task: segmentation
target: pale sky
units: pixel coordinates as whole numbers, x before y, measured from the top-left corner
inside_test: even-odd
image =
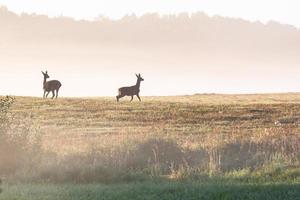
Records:
[[[5,6],[10,10],[19,14],[23,12],[30,13],[45,14],[52,17],[59,16],[69,16],[78,19],[87,19],[92,20],[96,18],[100,15],[104,15],[113,19],[117,19],[125,15],[134,13],[139,16],[147,12],[158,12],[161,14],[166,14],[184,12],[191,12],[202,11],[210,15],[217,15],[242,18],[248,20],[254,21],[258,20],[262,22],[266,22],[270,20],[274,20],[282,23],[289,24],[300,27],[300,11],[299,13],[300,4],[300,0],[215,0],[75,0],[7,0],[0,0],[0,4]]]

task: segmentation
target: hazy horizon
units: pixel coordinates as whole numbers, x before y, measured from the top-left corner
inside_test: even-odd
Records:
[[[167,1],[139,0],[126,0],[122,1],[114,0],[109,1],[101,0],[79,0],[71,2],[66,0],[45,0],[41,1],[31,0],[25,0],[21,1],[17,0],[0,0],[0,5],[8,6],[8,9],[18,14],[27,13],[31,14],[32,13],[41,14],[53,17],[65,16],[80,20],[82,19],[89,20],[94,20],[101,16],[105,16],[112,19],[120,19],[127,15],[134,14],[138,16],[141,16],[147,13],[158,13],[161,15],[172,15],[184,12],[192,13],[201,11],[206,13],[210,16],[218,15],[220,16],[238,18],[251,21],[259,21],[263,23],[270,21],[277,21],[284,24],[288,24],[300,27],[300,15],[297,8],[299,7],[299,1],[295,0],[266,0],[262,1],[256,0],[249,1],[229,0],[224,1],[216,0],[177,0]]]
[[[130,15],[117,20],[111,20],[107,18],[100,18],[94,21],[76,21],[71,18],[63,17],[49,18],[44,15],[23,14],[18,15],[2,7],[0,11],[0,24],[3,28],[0,34],[0,65],[2,69],[0,75],[0,95],[42,96],[42,70],[49,70],[50,80],[55,79],[62,81],[61,96],[116,96],[118,87],[134,85],[136,81],[135,73],[141,73],[145,80],[141,86],[141,95],[151,96],[184,95],[199,93],[265,93],[296,92],[300,91],[300,83],[298,75],[300,71],[299,65],[300,57],[300,31],[292,26],[282,24],[272,21],[265,24],[258,22],[250,22],[245,20],[218,16],[210,16],[203,12],[185,13],[163,16],[153,13],[140,16]]]

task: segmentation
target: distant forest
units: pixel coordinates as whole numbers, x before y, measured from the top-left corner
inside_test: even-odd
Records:
[[[239,19],[219,17],[219,16],[210,17],[201,12],[191,14],[183,13],[176,15],[169,15],[161,16],[155,13],[151,14],[146,14],[140,17],[133,15],[124,16],[121,20],[111,20],[104,17],[100,17],[94,21],[77,21],[71,18],[65,17],[49,18],[43,15],[26,14],[17,15],[9,11],[4,7],[0,7],[1,45],[44,43],[64,43],[89,44],[93,45],[102,44],[114,44],[135,45],[143,47],[152,46],[166,46],[171,45],[175,48],[179,48],[188,46],[201,51],[206,51],[216,53],[221,52],[254,55],[273,55],[287,56],[290,60],[300,51],[300,31],[294,27],[289,25],[283,25],[272,21],[266,24],[259,22],[250,22]]]

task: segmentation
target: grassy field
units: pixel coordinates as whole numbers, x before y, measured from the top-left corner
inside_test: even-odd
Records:
[[[203,95],[164,97],[144,97],[142,102],[135,101],[130,103],[128,98],[117,103],[114,98],[105,97],[97,98],[62,98],[55,101],[29,97],[16,97],[8,116],[10,120],[9,127],[6,132],[14,138],[12,145],[0,147],[0,157],[2,161],[0,168],[3,181],[1,199],[204,199],[300,199],[300,94],[233,95],[220,95],[208,94]]]
[[[88,184],[82,185],[66,184],[62,185],[44,184],[35,185],[29,184],[15,185],[4,187],[4,192],[0,197],[1,200],[13,199],[32,200],[51,200],[55,199],[60,200],[91,200],[95,199],[108,200],[130,200],[135,199],[139,200],[152,199],[158,199],[167,200],[171,199],[182,200],[196,200],[201,199],[205,200],[236,199],[246,200],[249,199],[261,199],[265,200],[284,199],[290,199],[297,200],[300,198],[299,185],[293,184],[251,184],[223,183],[206,184],[191,182],[187,183],[171,182],[161,182],[157,183],[150,182],[146,183],[141,183],[119,184],[110,185]]]

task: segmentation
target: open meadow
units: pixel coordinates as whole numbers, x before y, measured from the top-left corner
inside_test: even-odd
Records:
[[[0,175],[2,179],[2,191],[0,199],[76,199],[211,199],[300,199],[300,94],[289,93],[287,94],[233,95],[205,94],[188,96],[156,97],[142,97],[142,102],[135,100],[131,103],[126,97],[117,103],[115,98],[110,97],[88,98],[63,98],[54,100],[31,97],[14,97],[13,99],[2,97],[1,110]]]

